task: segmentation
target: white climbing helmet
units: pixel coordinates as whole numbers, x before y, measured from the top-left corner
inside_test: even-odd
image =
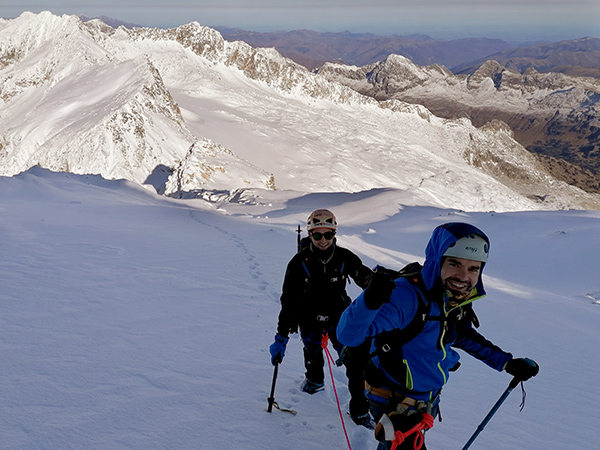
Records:
[[[486,264],[489,251],[489,244],[481,235],[475,234],[470,234],[459,239],[447,249],[443,256],[449,256],[482,262]]]
[[[333,213],[326,209],[317,209],[310,214],[307,220],[307,232],[317,228],[327,228],[331,229],[335,231],[337,228],[337,224],[336,219]]]

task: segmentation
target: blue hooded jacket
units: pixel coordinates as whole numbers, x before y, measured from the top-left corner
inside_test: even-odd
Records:
[[[506,363],[512,356],[487,340],[473,328],[470,318],[460,319],[464,314],[467,305],[485,295],[481,274],[470,297],[457,306],[450,306],[439,281],[443,256],[447,249],[462,237],[475,234],[482,236],[489,244],[489,240],[483,232],[474,226],[466,223],[448,223],[437,227],[433,232],[426,249],[426,258],[421,272],[426,291],[424,296],[430,317],[455,318],[455,320],[428,320],[419,334],[413,339],[384,356],[377,348],[383,336],[395,329],[402,329],[411,323],[416,314],[420,302],[418,289],[405,278],[398,278],[389,303],[384,303],[378,311],[367,308],[364,299],[364,292],[344,311],[337,328],[337,336],[340,342],[351,347],[358,345],[373,336],[372,363],[378,372],[378,383],[388,388],[408,393],[414,398],[426,400],[439,391],[448,379],[450,370],[458,364],[459,355],[454,348],[460,348],[498,371],[502,371]]]

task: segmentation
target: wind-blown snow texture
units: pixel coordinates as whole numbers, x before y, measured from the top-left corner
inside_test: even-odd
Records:
[[[503,127],[477,129],[467,120],[442,120],[423,107],[394,100],[380,102],[312,73],[270,49],[255,49],[241,42],[226,42],[218,32],[194,22],[171,30],[144,28],[115,30],[99,21],[83,22],[75,16],[56,16],[46,12],[38,14],[24,13],[14,20],[0,20],[0,175],[12,176],[37,165],[56,171],[100,174],[107,179],[123,179],[154,186],[159,192],[181,197],[237,194],[239,189],[260,188],[306,192],[355,192],[388,188],[407,190],[426,203],[472,211],[558,209],[600,209],[600,197],[584,193],[549,176]]]
[[[528,382],[526,408],[519,413],[520,394],[516,388],[474,444],[472,449],[591,449],[597,446],[597,410],[600,394],[597,388],[600,296],[597,265],[600,213],[583,211],[487,213],[469,213],[429,206],[414,206],[414,197],[388,189],[357,193],[315,193],[303,195],[269,190],[257,191],[251,202],[223,203],[165,198],[127,181],[108,181],[96,176],[55,173],[37,168],[13,177],[0,177],[0,234],[3,238],[0,278],[1,292],[0,315],[0,449],[197,449],[294,450],[347,448],[329,378],[325,392],[310,396],[298,391],[303,372],[300,340],[292,338],[280,369],[275,398],[282,406],[298,410],[298,416],[266,410],[272,373],[268,349],[275,332],[284,268],[296,249],[296,228],[315,207],[329,207],[339,216],[339,243],[355,251],[371,267],[378,263],[392,267],[423,258],[424,247],[434,226],[449,221],[467,221],[480,227],[491,237],[491,254],[484,278],[489,295],[475,304],[485,335],[510,352],[535,359],[541,366],[540,375]],[[509,375],[495,372],[466,355],[442,394],[443,423],[437,423],[427,436],[430,449],[461,449],[509,382]],[[353,450],[375,450],[376,444],[369,431],[355,426],[344,416]],[[332,370],[344,411],[349,400],[343,368]],[[349,288],[353,298],[358,292],[354,284]]]

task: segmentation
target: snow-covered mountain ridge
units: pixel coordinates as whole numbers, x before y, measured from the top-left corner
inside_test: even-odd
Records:
[[[423,107],[392,99],[381,102],[311,72],[270,49],[255,49],[242,42],[227,43],[216,30],[192,23],[168,30],[146,28],[114,29],[97,20],[84,23],[75,16],[57,16],[47,12],[37,14],[25,13],[16,19],[0,21],[0,175],[12,176],[37,165],[57,171],[100,174],[106,178],[122,178],[156,187],[157,191],[176,196],[205,195],[211,191],[262,190],[282,189],[303,192],[356,192],[381,188],[411,191],[423,203],[468,210],[579,209],[600,209],[600,199],[556,180],[512,138],[510,130],[493,124],[478,130],[467,120],[447,120],[436,117]]]
[[[453,119],[466,116],[478,127],[494,119],[504,120],[515,133],[516,140],[534,152],[560,159],[579,166],[579,175],[570,179],[568,173],[556,175],[591,192],[600,192],[598,177],[600,170],[600,141],[597,130],[600,126],[600,111],[598,107],[600,96],[600,80],[596,78],[574,77],[558,73],[539,73],[531,67],[522,74],[504,67],[495,61],[486,61],[473,75],[455,75],[443,66],[435,65],[425,67],[417,66],[403,56],[392,55],[384,61],[361,67],[328,63],[319,69],[320,74],[330,80],[338,82],[379,100],[396,99],[425,106],[438,116]],[[592,171],[591,176],[586,176],[585,171]]]

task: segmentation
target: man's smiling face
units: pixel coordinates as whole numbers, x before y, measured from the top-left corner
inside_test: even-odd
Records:
[[[477,283],[481,272],[482,262],[454,257],[446,257],[442,264],[440,277],[444,288],[452,293],[455,298],[460,299],[467,298]]]

